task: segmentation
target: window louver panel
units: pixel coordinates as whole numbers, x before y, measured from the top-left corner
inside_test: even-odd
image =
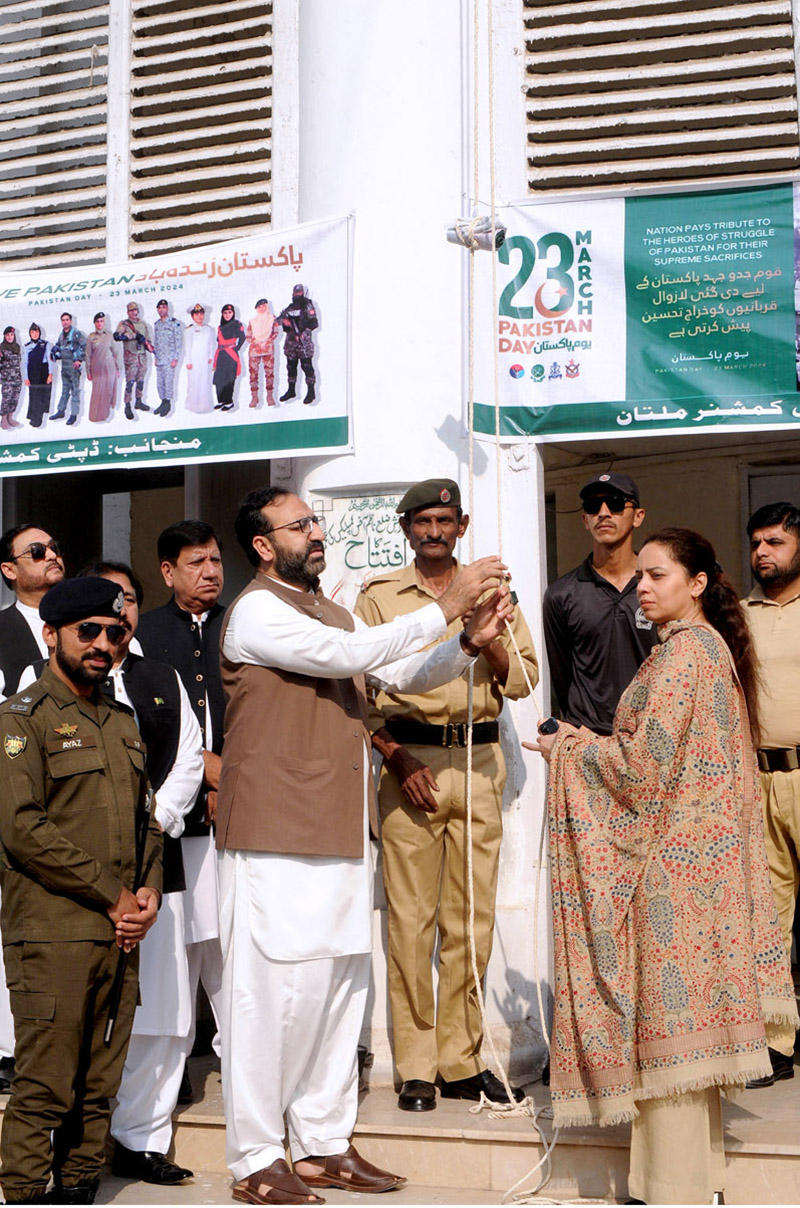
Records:
[[[11,3],[0,6],[0,262],[6,268],[42,267],[79,261],[100,262],[105,257],[106,96],[107,74],[108,4],[89,0],[39,0],[35,7],[28,3]]]
[[[592,188],[751,177],[795,171],[800,166],[791,0],[755,0],[725,3],[715,0],[577,0],[567,3],[524,0],[528,113],[529,191]]]
[[[271,190],[271,36],[272,4],[259,0],[240,0],[234,5],[205,0],[153,0],[133,5],[131,97],[131,256],[145,255],[236,236],[269,223]]]

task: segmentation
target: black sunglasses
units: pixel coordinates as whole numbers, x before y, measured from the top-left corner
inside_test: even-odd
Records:
[[[22,557],[28,556],[34,561],[41,561],[46,558],[48,550],[52,551],[56,557],[61,557],[62,553],[62,549],[59,543],[52,539],[49,543],[35,542],[31,544],[17,556],[13,556],[8,560],[15,561]]]
[[[585,499],[582,506],[585,514],[596,515],[600,512],[602,505],[606,504],[611,513],[622,513],[629,501],[633,506],[635,502],[620,494],[604,494],[602,495],[593,495]]]
[[[113,623],[104,625],[97,622],[83,621],[73,628],[81,642],[88,644],[96,639],[104,629],[109,642],[113,645],[118,645],[123,639],[127,632],[126,627],[117,623]]]

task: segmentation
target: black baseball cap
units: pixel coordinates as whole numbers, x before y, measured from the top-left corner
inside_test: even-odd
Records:
[[[618,492],[639,506],[639,490],[633,479],[628,475],[616,472],[607,472],[594,476],[580,491],[580,498],[584,500],[588,497],[612,491]]]

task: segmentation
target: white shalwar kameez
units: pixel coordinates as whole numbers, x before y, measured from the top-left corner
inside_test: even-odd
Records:
[[[372,757],[364,745],[364,855],[359,858],[306,857],[248,851],[219,852],[220,929],[223,957],[221,1007],[223,1092],[225,1103],[227,1162],[235,1178],[242,1179],[284,1156],[285,1122],[293,1160],[342,1153],[347,1149],[357,1116],[357,1047],[364,1014],[371,962],[373,868],[368,837],[368,783]],[[268,666],[304,675],[340,679],[372,670],[370,679],[386,690],[413,692],[429,690],[459,675],[472,663],[456,638],[411,656],[403,652],[429,644],[445,632],[447,624],[438,603],[370,629],[357,617],[355,633],[327,626],[291,607],[267,590],[245,595],[234,607],[223,643],[224,656],[232,662]]]
[[[184,1066],[193,1041],[193,993],[185,937],[185,891],[164,894],[156,921],[141,945],[139,975],[141,1002],[135,1012],[131,1038],[111,1123],[111,1135],[129,1150],[167,1153],[172,1142],[172,1116],[178,1097]],[[203,779],[202,734],[184,687],[176,673],[181,705],[179,742],[173,766],[156,796],[156,817],[164,832],[177,839],[183,832],[185,815],[191,810]],[[111,674],[117,700],[133,708],[125,687],[122,668],[115,668]]]

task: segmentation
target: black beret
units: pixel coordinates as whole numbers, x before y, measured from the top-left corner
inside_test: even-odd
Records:
[[[445,506],[461,507],[461,500],[460,491],[457,483],[450,479],[443,478],[425,480],[416,484],[409,489],[398,504],[396,510],[399,515],[426,507]]]
[[[117,583],[98,577],[86,576],[61,581],[51,588],[42,599],[39,606],[39,615],[44,623],[56,628],[94,616],[106,616],[118,619],[124,607],[124,593]]]

